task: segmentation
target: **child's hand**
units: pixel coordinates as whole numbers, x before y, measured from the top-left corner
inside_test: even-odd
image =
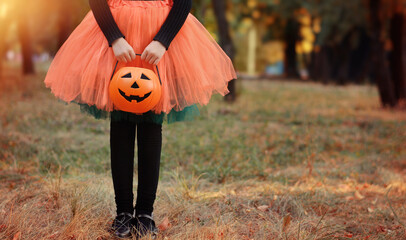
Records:
[[[141,56],[141,59],[146,61],[150,64],[152,64],[157,65],[165,53],[166,51],[166,49],[164,45],[158,41],[153,40],[147,47],[146,47]]]
[[[126,63],[131,61],[135,59],[136,57],[136,55],[133,49],[129,43],[122,37],[118,39],[117,39],[112,43],[112,47],[115,55],[117,59],[118,60]]]

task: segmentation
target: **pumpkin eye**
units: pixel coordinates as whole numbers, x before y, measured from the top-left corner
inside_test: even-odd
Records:
[[[145,75],[146,74],[142,74],[141,77],[141,79],[148,80],[152,80]]]
[[[154,108],[160,101],[162,93],[162,85],[159,80],[159,71],[156,67],[157,75],[153,70],[144,68],[134,67],[123,67],[116,72],[111,79],[109,87],[109,97],[115,109],[136,114],[142,114],[147,112]]]
[[[121,77],[123,78],[132,78],[132,76],[131,72],[125,75]]]

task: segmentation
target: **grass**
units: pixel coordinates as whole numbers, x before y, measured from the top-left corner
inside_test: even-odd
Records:
[[[378,95],[374,86],[328,86],[312,83],[255,80],[239,82],[240,96],[234,105],[225,104],[217,94],[208,106],[200,108],[202,115],[197,121],[164,125],[163,130],[164,135],[160,179],[154,210],[155,219],[161,230],[160,239],[406,239],[406,112],[380,108]],[[114,216],[115,208],[109,158],[109,123],[105,120],[97,120],[81,113],[77,105],[60,103],[43,85],[44,71],[36,76],[22,77],[7,68],[0,85],[0,239],[112,239],[106,230]],[[135,165],[134,190],[136,194],[137,167]]]

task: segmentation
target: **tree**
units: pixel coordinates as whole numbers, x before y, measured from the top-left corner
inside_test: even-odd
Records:
[[[28,27],[28,23],[27,8],[23,7],[22,6],[22,2],[17,3],[19,4],[17,9],[18,15],[18,35],[21,47],[21,51],[23,59],[23,67],[22,65],[24,75],[28,74],[32,74],[35,73],[33,60],[32,57],[32,40],[30,32],[30,28]]]
[[[232,39],[230,33],[230,29],[229,24],[226,17],[226,0],[212,0],[213,8],[216,16],[220,41],[220,45],[225,52],[230,58],[233,61],[235,54],[235,50]],[[236,94],[235,79],[230,81],[228,87],[230,93],[225,96],[225,101],[232,102],[236,100]]]
[[[393,4],[392,15],[390,22],[390,29],[389,36],[392,43],[393,49],[389,58],[390,64],[390,69],[392,74],[392,78],[394,87],[394,96],[397,102],[406,101],[406,41],[406,17],[403,10],[404,8],[403,3],[406,1],[395,0]]]
[[[395,97],[393,93],[393,85],[390,76],[389,65],[386,57],[385,44],[385,38],[381,35],[385,32],[384,29],[385,25],[384,23],[385,17],[381,10],[383,5],[382,0],[371,0],[369,4],[370,4],[370,15],[371,27],[374,31],[373,32],[373,40],[372,49],[374,54],[372,56],[372,73],[376,81],[378,86],[379,92],[383,106],[395,106],[396,102]]]
[[[58,6],[57,4],[58,12],[58,24],[57,37],[58,41],[57,44],[57,48],[59,49],[67,39],[72,31],[73,25],[73,16],[74,11],[72,1],[58,1]]]
[[[297,68],[297,61],[296,44],[299,42],[300,38],[299,32],[300,28],[300,24],[298,22],[292,15],[287,21],[285,28],[284,40],[285,42],[285,61],[284,59],[285,67],[285,77],[291,78],[295,78],[299,77],[298,71]]]
[[[405,16],[403,11],[406,1],[402,0],[382,1],[384,0],[369,0],[371,30],[373,35],[372,62],[372,74],[377,83],[382,105],[385,106],[394,107],[402,102],[406,102],[406,76],[404,68],[406,64],[406,48],[405,50],[406,37]],[[387,28],[388,24],[391,27]]]
[[[6,40],[5,36],[6,36],[9,29],[10,23],[10,13],[9,15],[7,10],[5,13],[5,14],[0,16],[0,36],[2,36],[0,39],[0,78],[1,80],[3,69],[3,59],[5,54],[6,48]],[[6,4],[8,3],[3,2],[1,7],[4,9],[6,8]],[[10,5],[7,5],[7,8],[10,8]]]
[[[0,42],[0,56],[3,57],[5,50],[5,35],[9,27],[13,22],[17,23],[17,30],[18,40],[20,44],[22,57],[22,71],[24,75],[29,74],[35,73],[33,60],[32,57],[33,50],[32,49],[32,39],[30,31],[29,21],[30,17],[29,12],[25,2],[18,0],[20,1],[7,2],[2,4],[7,4],[7,10],[5,20],[0,23],[5,27],[1,29],[3,30],[2,39]]]

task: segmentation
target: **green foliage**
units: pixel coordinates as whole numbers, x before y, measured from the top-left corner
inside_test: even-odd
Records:
[[[317,39],[317,44],[320,45],[326,44],[331,45],[339,44],[353,30],[367,27],[367,9],[364,5],[362,0],[343,1],[337,0],[329,0],[319,1],[313,0],[311,4],[308,4],[307,8],[313,17],[321,19],[321,31]]]
[[[275,0],[271,1],[263,0],[229,0],[233,3],[232,11],[236,16],[236,22],[238,23],[247,18],[256,20],[258,25],[268,29],[266,33],[267,37],[263,40],[278,39],[283,39],[284,28],[288,19],[292,18],[297,19],[304,14],[309,15],[312,20],[321,19],[321,30],[316,43],[320,45],[327,44],[336,44],[341,42],[345,36],[355,29],[367,27],[367,10],[363,0],[344,1],[338,0],[285,0],[281,1]],[[273,20],[266,23],[268,18],[273,18]]]

